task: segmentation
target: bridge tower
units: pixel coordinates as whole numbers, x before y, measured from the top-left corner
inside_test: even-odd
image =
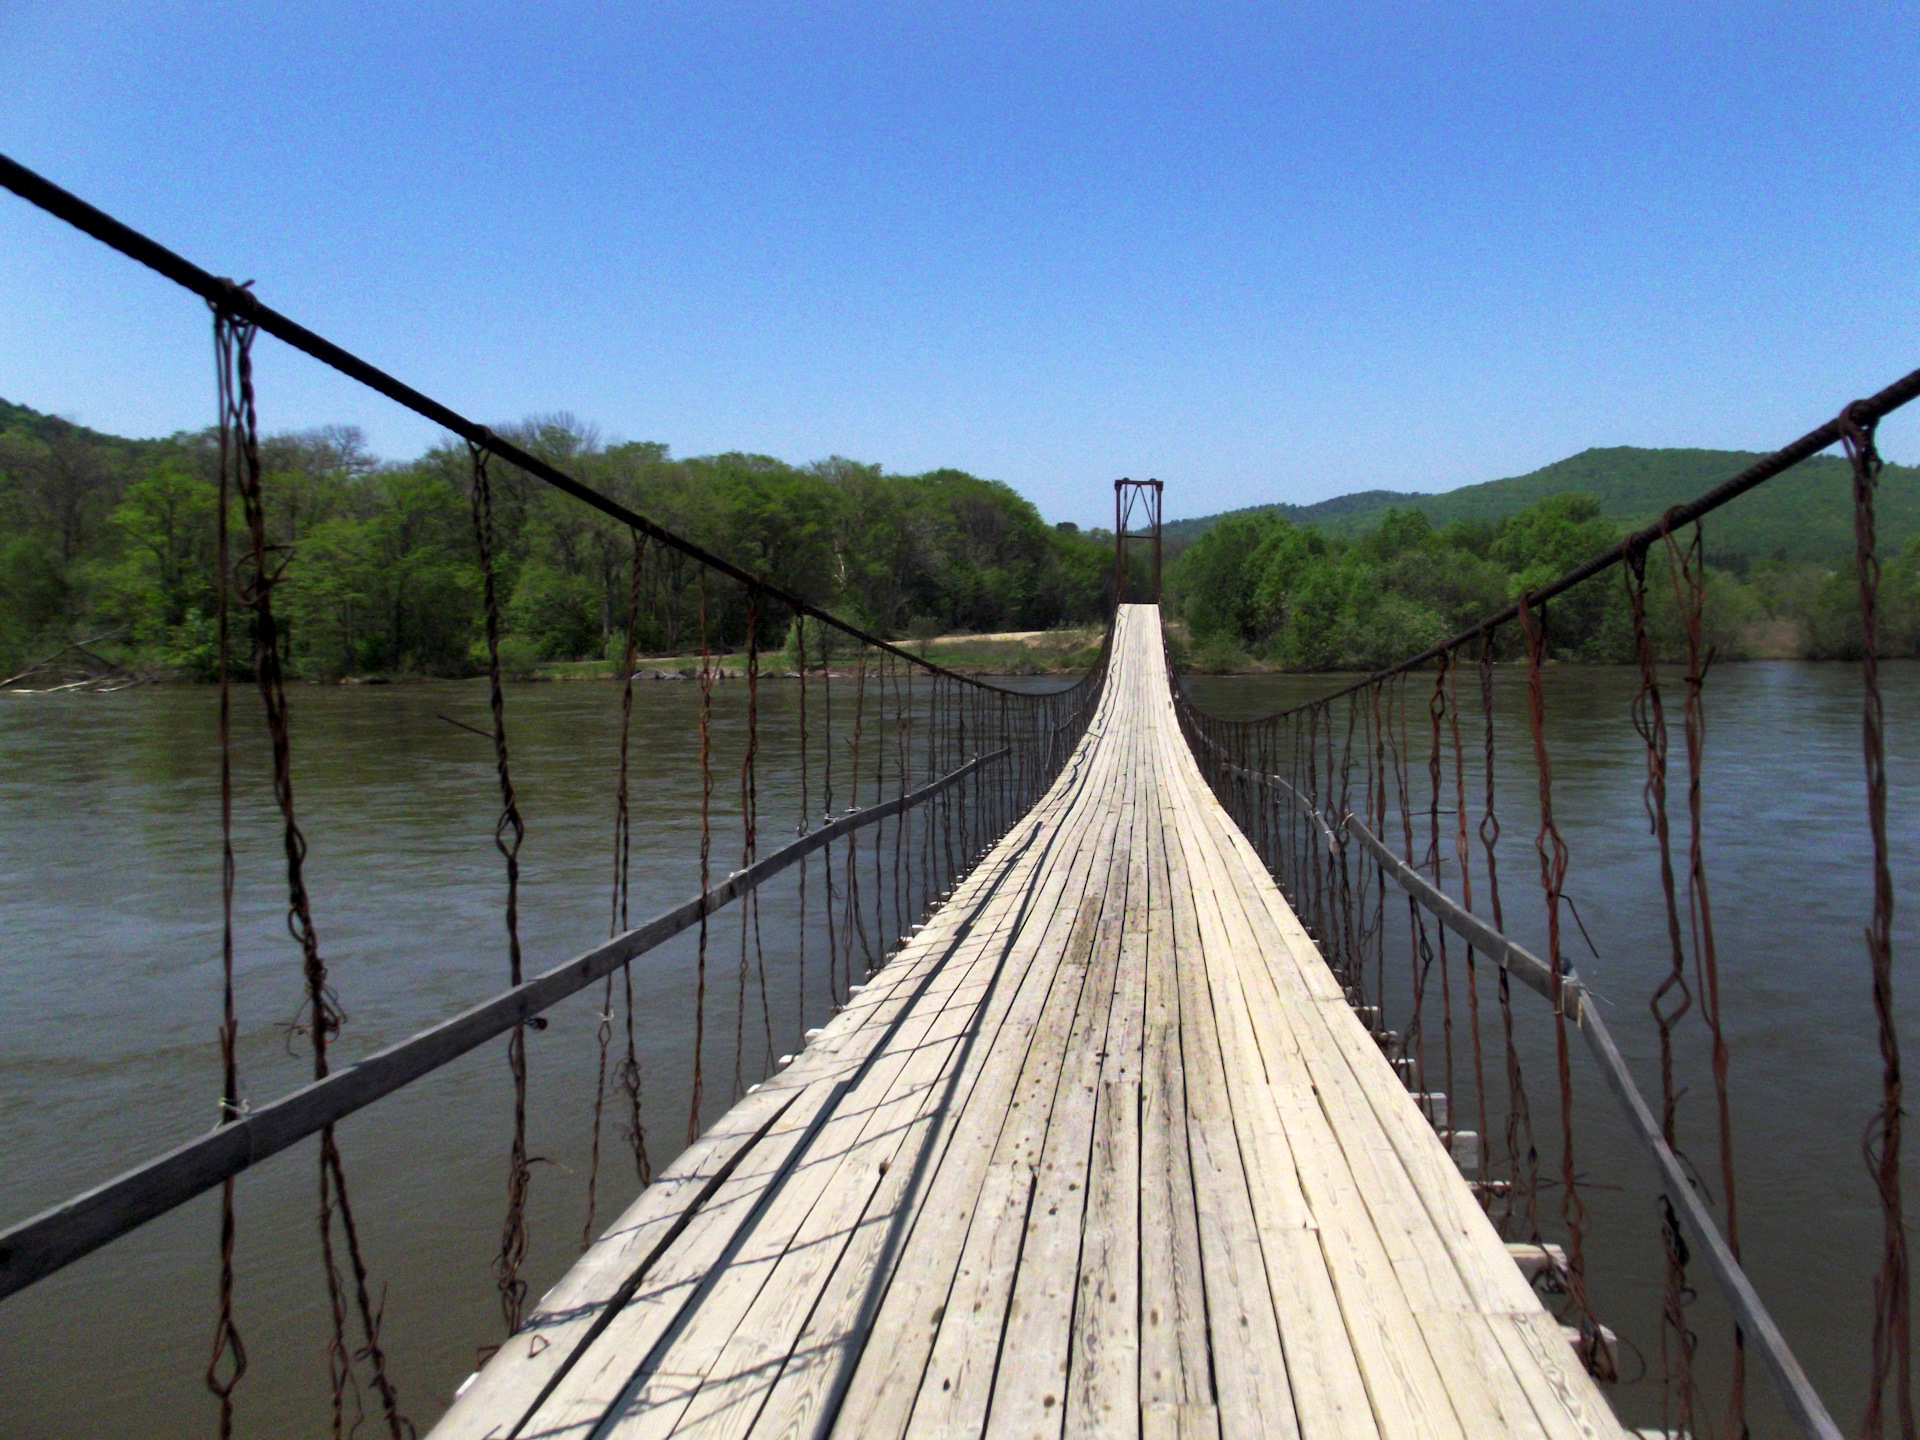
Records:
[[[1152,602],[1157,605],[1161,602],[1161,506],[1163,483],[1156,479],[1138,481],[1122,478],[1115,481],[1115,546],[1115,606],[1125,603],[1126,593],[1128,541],[1150,543]],[[1137,511],[1145,528],[1131,530]]]

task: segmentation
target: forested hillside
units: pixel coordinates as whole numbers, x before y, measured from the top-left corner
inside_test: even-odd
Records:
[[[1449,634],[1748,463],[1740,452],[1593,450],[1528,475],[1429,497],[1367,491],[1306,507],[1270,507],[1170,525],[1169,593],[1204,664],[1231,667],[1253,659],[1299,669],[1374,667]],[[909,477],[838,458],[801,467],[746,453],[678,460],[656,443],[609,444],[567,415],[514,428],[519,443],[680,533],[892,638],[1097,623],[1107,603],[1112,537],[1049,524],[1008,486],[947,469]],[[210,432],[125,440],[0,401],[0,678],[74,639],[142,673],[205,677],[213,666],[215,442]],[[383,464],[350,428],[274,436],[263,443],[272,536],[286,567],[276,598],[292,669],[308,677],[469,673],[479,660],[480,606],[464,446]],[[1858,649],[1846,472],[1826,456],[1762,487],[1707,521],[1709,625],[1720,655],[1842,656]],[[506,659],[513,668],[617,655],[625,637],[630,540],[623,528],[506,466],[496,467]],[[1920,652],[1920,472],[1888,466],[1882,489],[1883,617],[1890,654]],[[697,649],[697,571],[660,553],[648,564],[638,641],[645,654]],[[1565,658],[1627,659],[1626,614],[1618,583],[1603,582],[1550,608],[1553,648]],[[746,618],[738,594],[709,588],[710,636],[718,649],[743,644]],[[1668,643],[1674,641],[1671,588],[1656,564],[1655,617]],[[770,616],[761,643],[779,649],[786,617]]]
[[[1591,449],[1528,474],[1433,494],[1370,490],[1304,506],[1272,505],[1228,513],[1241,517],[1268,512],[1331,536],[1354,537],[1376,528],[1390,509],[1416,510],[1441,528],[1455,521],[1498,522],[1551,495],[1576,492],[1593,498],[1605,518],[1625,531],[1651,524],[1669,507],[1702,493],[1761,458],[1758,454],[1738,451],[1614,447]],[[1707,525],[1707,549],[1731,565],[1763,560],[1838,561],[1851,553],[1853,541],[1849,470],[1837,456],[1818,456],[1749,493],[1712,517]],[[1920,468],[1887,465],[1880,484],[1879,531],[1883,543],[1895,549],[1920,532]],[[1190,543],[1226,516],[1215,515],[1174,522],[1165,527],[1168,538]]]
[[[1590,494],[1548,494],[1516,513],[1496,520],[1466,517],[1437,528],[1421,508],[1388,509],[1372,527],[1352,537],[1261,511],[1222,517],[1187,548],[1173,570],[1173,586],[1203,666],[1233,669],[1254,657],[1290,669],[1376,669],[1472,626],[1483,616],[1619,540],[1624,530]],[[1857,657],[1861,642],[1857,581],[1850,555],[1841,561],[1741,557],[1704,566],[1706,639],[1719,657]],[[1546,611],[1550,651],[1560,659],[1624,662],[1634,658],[1627,597],[1617,569],[1551,602]],[[1884,546],[1879,611],[1883,655],[1920,655],[1920,537]],[[1648,556],[1649,612],[1655,641],[1669,657],[1684,653],[1678,617],[1675,557],[1658,545]],[[1717,529],[1715,516],[1706,522],[1710,546]]]
[[[1104,609],[1112,540],[1052,526],[1008,486],[948,469],[908,477],[839,458],[801,467],[745,453],[675,460],[657,443],[603,444],[590,427],[560,415],[512,429],[517,442],[681,534],[889,636],[1043,628],[1098,619]],[[122,440],[0,401],[0,677],[66,642],[107,634],[97,649],[122,663],[152,671],[204,676],[212,665],[215,605],[215,437],[203,432],[155,440]],[[480,609],[465,448],[440,448],[408,463],[380,463],[353,429],[325,429],[263,441],[272,535],[286,568],[276,598],[294,671],[316,679],[355,673],[464,674],[476,664]],[[625,529],[498,462],[494,470],[509,662],[515,665],[616,655],[625,635],[630,541]],[[650,654],[697,648],[697,573],[692,565],[659,555],[648,568],[639,643]],[[715,643],[742,644],[745,620],[737,594],[708,593]],[[778,649],[785,631],[761,639]]]

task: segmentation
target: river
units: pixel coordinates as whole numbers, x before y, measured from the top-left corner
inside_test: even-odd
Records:
[[[12,1221],[204,1129],[216,1116],[219,976],[217,777],[211,690],[160,688],[105,695],[0,696],[0,1216]],[[1878,1082],[1861,931],[1868,900],[1857,668],[1774,663],[1720,667],[1710,679],[1707,850],[1720,935],[1745,1245],[1754,1279],[1845,1426],[1857,1415],[1878,1219],[1859,1150]],[[485,726],[484,687],[452,684],[296,690],[295,761],[318,927],[348,1022],[339,1053],[361,1055],[484,998],[506,980],[501,864],[491,840],[498,799],[488,743],[440,717]],[[490,1265],[501,1226],[509,1087],[497,1042],[341,1125],[340,1136],[374,1273],[385,1286],[385,1336],[408,1411],[425,1428],[500,1329]],[[200,1378],[212,1332],[217,1204],[208,1195],[0,1305],[0,1388],[7,1436],[207,1435],[213,1410]],[[1573,895],[1598,953],[1575,952],[1645,1088],[1657,1083],[1645,997],[1665,964],[1659,890],[1639,805],[1642,755],[1625,713],[1633,678],[1621,670],[1560,668],[1551,674],[1549,732]],[[564,959],[607,933],[617,690],[586,682],[509,689],[516,780],[527,819],[522,928],[530,971]],[[239,1392],[242,1435],[320,1434],[325,1427],[324,1316],[310,1143],[241,1178],[237,1308],[252,1367]],[[245,1091],[257,1104],[301,1083],[307,1063],[284,1031],[301,994],[269,819],[265,740],[237,690],[238,984]],[[596,1000],[580,996],[529,1039],[535,1295],[579,1253],[596,1057]],[[1595,1306],[1658,1367],[1658,1252],[1646,1166],[1590,1070],[1575,1069]],[[634,918],[685,898],[697,884],[696,685],[655,681],[638,687],[634,721]],[[650,1155],[658,1166],[685,1140],[689,1097],[692,949],[677,942],[635,966]],[[1920,664],[1887,667],[1896,884],[1920,858]],[[1510,929],[1538,943],[1538,904],[1525,902],[1532,836],[1516,671],[1500,675]],[[769,1025],[778,1051],[828,1013],[818,936],[805,988],[798,982],[791,897],[768,901]],[[1196,679],[1194,696],[1214,712],[1252,714],[1327,687],[1325,676]],[[1516,991],[1546,1169],[1558,1167],[1544,1006]],[[708,1120],[731,1096],[734,1014],[717,995],[708,1065]],[[600,1224],[612,1219],[638,1186],[610,1125],[600,1172]],[[768,769],[760,788],[763,831],[790,833],[799,811],[795,775]],[[769,682],[759,700],[770,754],[793,733],[798,686]],[[1710,1172],[1709,1089],[1696,1064],[1685,1112],[1693,1152]],[[745,686],[716,689],[716,743],[738,749]],[[1909,1019],[1916,931],[1910,902],[1898,915],[1895,962]],[[1619,1406],[1642,1424],[1659,1417],[1656,1382],[1622,1385]],[[750,1082],[766,1057],[756,992],[742,1064]],[[1754,1374],[1759,1434],[1775,1433],[1764,1374]],[[715,870],[732,869],[738,830],[722,829]],[[720,923],[720,964],[730,980],[735,929]],[[733,803],[724,764],[715,805]],[[1700,1328],[1720,1328],[1704,1300]]]

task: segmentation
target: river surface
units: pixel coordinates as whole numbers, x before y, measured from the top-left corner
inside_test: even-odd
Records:
[[[217,779],[213,691],[175,687],[99,696],[0,696],[0,1219],[15,1220],[205,1129],[217,1115],[219,966]],[[1879,1221],[1860,1154],[1879,1081],[1861,933],[1869,903],[1856,667],[1775,663],[1720,667],[1710,679],[1706,849],[1718,921],[1744,1239],[1752,1275],[1845,1428],[1857,1418]],[[488,743],[440,718],[485,725],[482,686],[304,687],[295,693],[295,756],[317,924],[348,1021],[338,1054],[360,1056],[487,997],[506,980],[502,866],[491,840],[498,800]],[[343,1123],[339,1131],[406,1410],[425,1428],[500,1329],[489,1262],[499,1242],[510,1089],[498,1041]],[[0,1305],[0,1432],[9,1437],[209,1435],[213,1410],[200,1378],[212,1333],[217,1200],[208,1195]],[[1626,718],[1633,677],[1613,669],[1558,668],[1551,676],[1549,733],[1573,894],[1594,946],[1574,950],[1645,1089],[1658,1093],[1646,996],[1666,964],[1659,887],[1639,802],[1643,754]],[[618,690],[587,683],[510,689],[516,780],[527,817],[521,923],[530,972],[545,968],[606,935]],[[312,1142],[240,1179],[237,1311],[252,1365],[239,1393],[240,1434],[305,1435],[325,1432],[325,1300],[315,1230]],[[255,1104],[301,1084],[309,1064],[284,1031],[301,995],[269,817],[264,740],[237,690],[238,975],[242,1075]],[[1575,1086],[1595,1307],[1658,1368],[1659,1250],[1647,1167],[1589,1068],[1576,1064]],[[580,1250],[596,1061],[597,993],[563,1004],[531,1042],[532,1294],[541,1293]],[[636,689],[632,914],[636,920],[691,895],[698,880],[697,686],[660,682]],[[685,1141],[689,1100],[692,943],[676,941],[635,964],[650,1157],[663,1165]],[[751,994],[740,1066],[745,1083],[829,1012],[818,890],[803,929],[790,886],[766,900],[767,1003]],[[1898,988],[1911,1018],[1916,940],[1911,883],[1920,854],[1920,665],[1887,667]],[[1518,673],[1500,675],[1509,929],[1538,944],[1539,916]],[[717,922],[705,1120],[730,1102],[735,1060],[731,923]],[[1545,1170],[1559,1165],[1548,1018],[1540,1001],[1515,989]],[[1328,688],[1326,677],[1200,678],[1193,694],[1215,713],[1253,714]],[[716,689],[717,810],[730,803],[745,687]],[[800,814],[796,775],[770,760],[759,781],[763,834],[789,835]],[[611,1122],[600,1167],[599,1225],[609,1222],[638,1186]],[[1710,1083],[1692,1058],[1683,1113],[1691,1154],[1711,1173]],[[769,756],[788,754],[799,687],[769,682],[759,698]],[[1617,1404],[1642,1424],[1659,1418],[1657,1383],[1622,1384]],[[737,864],[738,823],[716,830],[715,872]],[[1782,1433],[1757,1372],[1755,1434]],[[1721,1322],[1709,1298],[1696,1308],[1711,1364]],[[1690,1057],[1705,1050],[1697,1015],[1682,1034]],[[795,940],[812,936],[804,986]]]

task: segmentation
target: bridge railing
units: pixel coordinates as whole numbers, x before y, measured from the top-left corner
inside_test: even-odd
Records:
[[[1702,832],[1706,591],[1702,521],[1714,511],[1823,450],[1842,445],[1851,465],[1861,652],[1864,816],[1874,858],[1863,982],[1872,993],[1883,1069],[1866,1148],[1884,1222],[1863,1433],[1911,1436],[1908,1274],[1902,1192],[1900,1049],[1893,1005],[1883,706],[1879,686],[1876,425],[1920,393],[1918,370],[1502,609],[1382,670],[1266,716],[1231,718],[1204,712],[1176,680],[1175,705],[1198,764],[1300,913],[1355,1008],[1422,1105],[1504,1235],[1546,1261],[1534,1269],[1557,1294],[1582,1359],[1598,1378],[1616,1379],[1621,1342],[1596,1313],[1587,1282],[1590,1179],[1576,1165],[1571,1039],[1577,1032],[1635,1137],[1654,1159],[1664,1265],[1660,1343],[1663,1422],[1673,1434],[1747,1433],[1746,1356],[1756,1350],[1790,1419],[1803,1434],[1835,1440],[1841,1433],[1742,1266],[1731,1127],[1728,1054]],[[1617,572],[1625,588],[1638,688],[1628,717],[1644,751],[1646,817],[1668,925],[1647,943],[1668,959],[1649,1005],[1659,1035],[1660,1094],[1648,1102],[1562,943],[1565,920],[1585,930],[1566,888],[1569,851],[1557,819],[1548,727],[1548,602]],[[1539,829],[1533,852],[1547,944],[1538,956],[1506,934],[1498,848],[1496,667],[1517,651],[1526,673],[1526,753]],[[1542,1178],[1510,980],[1548,1000],[1559,1175]],[[1712,1185],[1687,1157],[1675,1063],[1693,1042],[1713,1077]],[[1702,1254],[1732,1317],[1724,1396],[1708,1399],[1689,1266]],[[1685,850],[1669,816],[1669,698],[1676,678],[1683,692]],[[1676,667],[1648,622],[1649,563],[1670,582],[1681,639]],[[1470,1098],[1478,1129],[1465,1129],[1455,1073],[1454,1032],[1463,999],[1471,1038]],[[1495,1137],[1485,1056],[1498,1050],[1509,1112]],[[1557,1190],[1561,1247],[1547,1245],[1540,1199]],[[1500,1034],[1482,1037],[1482,986],[1492,983]],[[1424,706],[1409,684],[1421,672],[1432,676]],[[1406,899],[1404,918],[1386,905],[1389,892]],[[1699,1035],[1681,1026],[1690,1011],[1704,1022]],[[1389,931],[1407,961],[1389,960]]]
[[[223,993],[217,1027],[222,1120],[213,1130],[0,1232],[0,1298],[20,1290],[209,1190],[220,1188],[219,1278],[206,1379],[228,1434],[247,1354],[234,1295],[238,1176],[292,1146],[318,1136],[319,1231],[332,1326],[327,1351],[336,1435],[355,1396],[369,1394],[394,1440],[412,1431],[395,1376],[335,1124],[491,1041],[503,1039],[513,1095],[506,1212],[493,1271],[505,1332],[517,1332],[525,1313],[529,1185],[528,1038],[564,1000],[597,989],[597,1085],[577,1106],[592,1143],[580,1235],[594,1233],[604,1147],[623,1131],[635,1185],[649,1182],[652,1166],[636,1047],[633,963],[681,935],[693,936],[694,1007],[688,1018],[689,1140],[720,1098],[730,1102],[806,1042],[808,1020],[842,1006],[1054,781],[1093,714],[1105,678],[1106,642],[1085,677],[1061,688],[997,684],[942,666],[698,545],[263,304],[249,288],[215,276],[3,156],[0,185],[204,299],[212,310],[218,381],[218,729],[223,881]],[[499,807],[492,838],[503,866],[503,990],[453,1017],[368,1056],[342,1057],[346,1018],[331,978],[309,880],[276,587],[292,549],[271,519],[273,478],[262,471],[253,346],[264,332],[450,431],[467,444],[475,550],[484,592],[490,726],[465,726],[490,743]],[[604,776],[610,828],[607,941],[529,977],[520,935],[521,843],[526,833],[500,656],[502,617],[494,512],[495,464],[508,465],[596,512],[630,552],[625,644],[605,722],[617,735],[617,764]],[[272,822],[283,854],[287,913],[305,1004],[289,1031],[309,1045],[312,1082],[269,1103],[250,1104],[237,1054],[233,730],[240,680],[256,689],[272,748]],[[637,924],[631,915],[634,829],[648,820],[629,765],[641,636],[665,632],[697,643],[697,716],[683,758],[698,777],[698,881],[691,898]],[[769,953],[795,1009],[776,1026],[769,997]],[[786,884],[778,934],[761,925],[762,892]],[[789,680],[779,727],[765,725],[768,680]],[[705,1072],[731,1042],[731,1081]],[[724,910],[734,923],[723,943],[715,920]],[[766,843],[790,825],[789,843]]]

